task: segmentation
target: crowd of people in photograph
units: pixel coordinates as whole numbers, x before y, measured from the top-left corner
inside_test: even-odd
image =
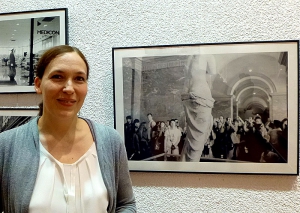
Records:
[[[203,153],[205,157],[210,157],[234,160],[256,162],[267,162],[271,163],[282,162],[287,162],[287,119],[270,121],[263,123],[262,119],[258,114],[254,118],[250,117],[247,119],[243,120],[239,117],[233,120],[229,118],[224,119],[223,116],[214,119],[213,127],[209,139],[205,145]]]
[[[179,126],[179,122],[176,118],[165,121],[154,121],[151,113],[147,114],[148,121],[141,121],[138,119],[134,119],[130,116],[126,116],[126,122],[124,125],[125,140],[125,144],[127,152],[128,159],[133,160],[175,160],[175,161],[179,160],[180,154],[182,147],[185,135],[185,131]]]
[[[270,162],[271,163],[287,161],[287,119],[270,121],[263,123],[261,116],[257,115],[244,120],[239,117],[235,119],[220,117],[215,119],[208,139],[204,146],[201,158],[209,160],[230,161]],[[130,116],[126,116],[126,122],[124,125],[125,143],[128,159],[133,160],[159,160],[176,161],[180,160],[180,156],[186,135],[186,129],[179,126],[179,120],[175,118],[165,121],[154,121],[152,114],[150,113],[147,115],[148,121],[141,121],[138,119],[134,119]]]

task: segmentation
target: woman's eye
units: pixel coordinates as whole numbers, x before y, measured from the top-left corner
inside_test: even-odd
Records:
[[[50,78],[55,79],[61,79],[63,77],[60,75],[54,75]]]
[[[80,81],[85,81],[85,78],[80,76],[79,76],[75,78],[77,79],[75,80]]]

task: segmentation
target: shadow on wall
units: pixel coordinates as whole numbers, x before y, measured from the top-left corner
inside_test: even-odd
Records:
[[[244,175],[238,174],[234,175],[228,174],[210,174],[176,173],[174,176],[174,173],[155,173],[151,172],[151,174],[144,172],[131,172],[131,177],[133,186],[142,187],[168,187],[191,188],[226,188],[237,189],[260,190],[269,190],[286,191],[297,190],[297,176],[271,175]]]

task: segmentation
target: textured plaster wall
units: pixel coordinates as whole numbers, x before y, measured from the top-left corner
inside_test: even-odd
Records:
[[[55,0],[39,1],[35,0],[9,1],[0,0],[0,13],[18,11],[67,7],[69,11],[69,43],[78,47],[86,54],[91,66],[91,77],[89,83],[89,93],[81,114],[113,127],[113,92],[111,47],[149,45],[203,43],[253,41],[270,40],[299,39],[300,31],[300,0],[184,0],[120,0],[116,1],[100,0]],[[168,173],[131,173],[139,212],[281,212],[300,212],[300,177],[290,176],[244,175],[198,174]],[[37,97],[26,98],[16,97],[19,105],[30,105]]]

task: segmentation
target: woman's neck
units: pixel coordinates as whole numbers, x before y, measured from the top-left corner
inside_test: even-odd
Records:
[[[45,135],[51,135],[56,138],[66,138],[74,136],[75,133],[78,128],[78,117],[68,118],[54,118],[50,116],[42,115],[44,116],[41,116],[38,122],[38,126],[39,128],[40,134]]]
[[[61,119],[51,119],[44,115],[38,120],[39,135],[39,139],[44,148],[56,159],[62,163],[66,163],[70,164],[76,162],[91,146],[94,141],[88,125],[83,119],[79,119],[77,116],[73,118],[69,119],[65,118]]]

